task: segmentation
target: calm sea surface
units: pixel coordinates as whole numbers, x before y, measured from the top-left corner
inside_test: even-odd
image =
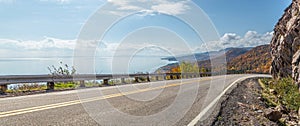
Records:
[[[47,67],[53,65],[58,66],[61,61],[65,64],[72,66],[73,62],[73,58],[71,57],[63,57],[61,58],[0,58],[0,75],[28,75],[45,74],[49,74]],[[147,72],[153,72],[158,68],[167,64],[171,62],[167,61],[161,60],[161,57],[149,56],[136,56],[131,59],[129,63],[125,63],[125,65],[121,62],[116,63],[112,64],[113,58],[109,57],[101,57],[95,58],[95,73],[99,74],[104,73],[112,73],[112,67],[113,66],[114,66],[113,70],[114,72],[113,73],[126,73]],[[126,70],[118,68],[118,65],[122,66],[129,66]]]

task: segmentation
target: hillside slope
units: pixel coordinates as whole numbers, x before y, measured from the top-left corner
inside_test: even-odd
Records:
[[[261,45],[263,46],[259,46],[252,49],[246,53],[234,58],[230,61],[229,61],[227,65],[229,70],[239,71],[243,72],[258,73],[269,73],[269,71],[271,64],[270,46],[268,45]]]
[[[236,57],[241,55],[244,54],[250,50],[250,48],[228,48],[225,53],[226,61],[229,62]],[[206,60],[202,61],[198,61],[198,66],[201,68],[205,68],[209,70],[211,69],[211,60]],[[224,56],[224,55],[220,56],[215,58],[225,57]],[[219,65],[224,65],[220,63],[219,63]],[[217,67],[219,66],[214,66]],[[217,62],[216,64],[218,64]]]
[[[249,48],[231,48],[227,49],[225,54],[227,63],[227,71],[231,73],[269,73],[269,71],[271,64],[270,46],[268,45],[263,45],[251,49],[250,51]],[[203,71],[210,71],[211,69],[211,60],[205,60],[201,61],[198,61],[198,65],[202,72],[204,68],[205,70]],[[161,67],[160,70],[166,72],[171,72],[178,71],[178,69],[179,65],[176,63],[174,63]],[[220,63],[220,69],[223,64]],[[213,66],[217,68],[219,67],[217,66]],[[217,64],[219,63],[214,63]]]
[[[197,56],[198,61],[198,65],[200,69],[206,69],[206,71],[209,71],[211,68],[211,61],[209,56],[213,56],[211,57],[214,58],[224,57],[224,54],[221,54],[221,51],[213,51],[215,52],[205,53],[201,54],[203,55],[197,54],[198,55],[194,54]],[[226,59],[227,62],[231,61],[231,60],[240,55],[244,54],[250,50],[252,48],[250,47],[246,47],[244,48],[229,48],[225,49],[225,53]],[[179,67],[178,63],[171,63],[173,64],[169,64],[160,68],[156,71],[165,72],[175,72],[171,70]],[[182,62],[190,62],[194,60],[188,60],[190,59],[188,58],[192,56],[184,56],[185,57],[181,57],[177,60],[179,60]],[[176,59],[172,57],[168,58],[162,58],[163,60],[176,61]],[[199,60],[200,59],[206,59],[204,60]],[[221,64],[219,65],[225,65],[223,64],[219,63]],[[179,69],[175,70],[176,71]]]

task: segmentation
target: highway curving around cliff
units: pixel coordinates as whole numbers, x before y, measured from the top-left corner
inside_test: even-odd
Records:
[[[25,96],[5,98],[0,99],[0,124],[5,126],[16,125],[79,125],[77,126],[87,125],[137,125],[196,125],[199,120],[204,118],[210,111],[214,109],[214,105],[227,90],[238,82],[250,77],[269,77],[269,75],[248,75],[233,75],[206,77],[189,79],[162,81],[148,83],[132,84],[109,87],[105,87],[85,89],[41,94]],[[219,84],[221,88],[213,88]]]

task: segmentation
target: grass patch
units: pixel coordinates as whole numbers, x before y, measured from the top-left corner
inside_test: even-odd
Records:
[[[267,104],[271,106],[282,105],[286,106],[289,110],[299,111],[298,110],[300,106],[300,94],[298,90],[298,86],[294,83],[292,78],[284,78],[280,80],[266,79],[262,79],[260,80],[263,90],[262,95],[263,93],[263,97],[267,102]]]
[[[78,87],[80,85],[74,82],[62,82],[60,83],[55,83],[54,89],[56,90],[69,89],[74,89]]]
[[[115,79],[111,80],[109,80],[108,83],[109,86],[114,86],[122,83],[120,82],[122,81]]]
[[[97,82],[96,82],[88,81],[90,82],[85,82],[85,86],[88,87],[101,87],[101,84]]]
[[[47,86],[42,84],[19,84],[17,85],[16,85],[10,89],[6,90],[6,93],[19,93],[24,92],[22,93],[26,92],[30,92],[37,91],[46,90],[47,88]]]

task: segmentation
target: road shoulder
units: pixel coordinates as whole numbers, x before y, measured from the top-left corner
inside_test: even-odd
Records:
[[[265,117],[263,111],[266,107],[265,103],[261,100],[261,98],[260,94],[261,88],[258,83],[258,78],[251,78],[240,82],[235,85],[228,90],[225,95],[222,96],[222,97],[216,105],[215,109],[214,110],[210,116],[204,120],[197,123],[197,125],[211,125],[215,126],[220,125],[278,125],[278,123],[271,121]]]

